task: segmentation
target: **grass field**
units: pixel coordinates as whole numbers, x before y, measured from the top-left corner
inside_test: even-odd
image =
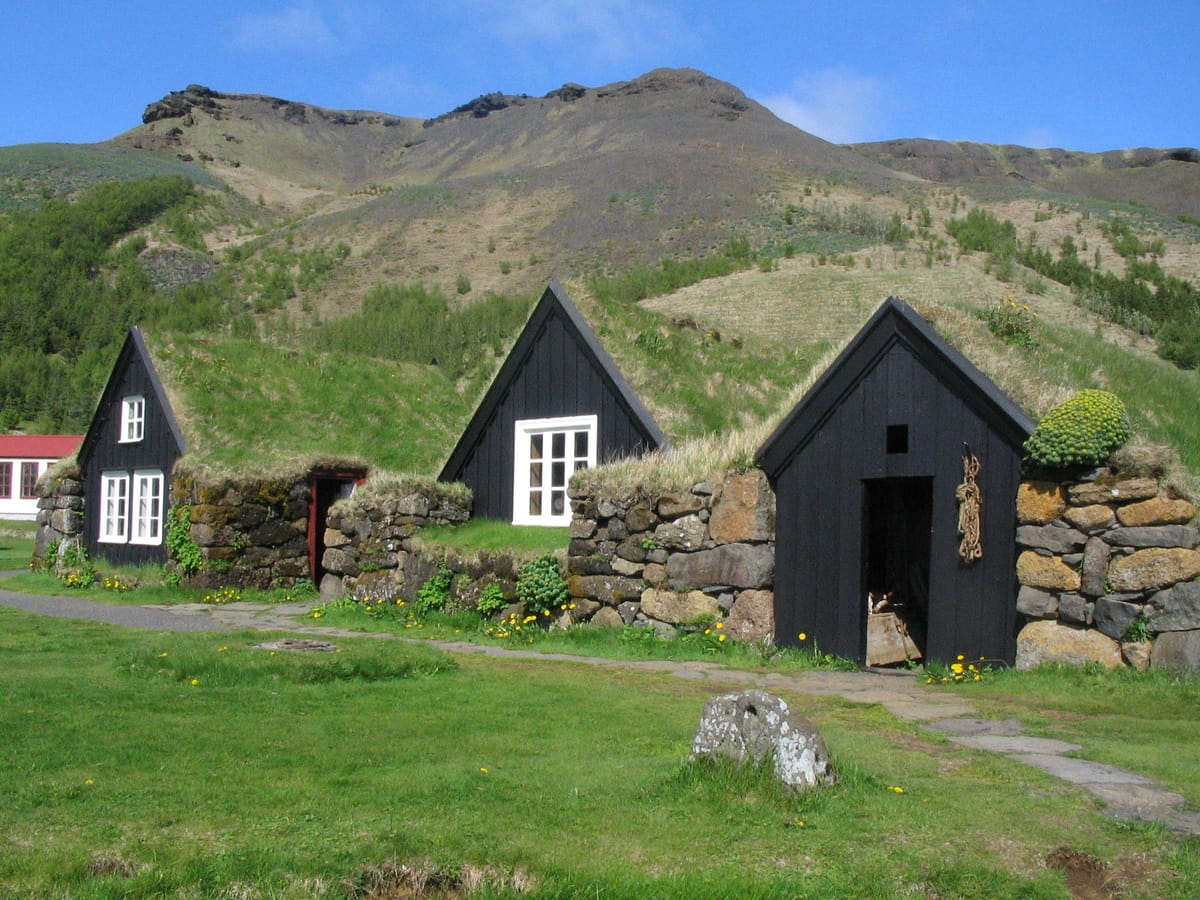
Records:
[[[0,657],[6,674],[0,752],[0,897],[249,897],[458,896],[409,890],[416,877],[484,884],[474,896],[595,897],[1069,897],[1065,875],[1046,863],[1065,848],[1103,872],[1120,896],[1181,897],[1200,880],[1200,841],[1174,839],[1157,827],[1107,821],[1087,793],[1001,757],[959,749],[874,707],[809,696],[787,696],[820,726],[841,776],[840,786],[798,799],[782,795],[758,775],[686,763],[701,708],[716,687],[658,674],[553,662],[447,656],[431,647],[367,638],[338,639],[338,653],[291,654],[253,648],[265,634],[154,634],[0,610]],[[1055,716],[1085,714],[1094,691],[1065,690],[1060,697],[1045,682],[1014,677],[996,682],[1007,712],[1038,716],[1054,698]],[[1136,736],[1144,757],[1177,753],[1176,738],[1146,726]],[[1163,687],[1129,682],[1121,700],[1131,711],[1160,704]],[[1196,759],[1189,753],[1180,777],[1196,778]]]

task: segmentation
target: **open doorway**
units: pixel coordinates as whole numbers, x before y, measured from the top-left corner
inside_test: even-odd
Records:
[[[310,474],[310,493],[308,531],[308,546],[312,583],[319,588],[326,571],[322,565],[325,549],[325,533],[329,509],[337,500],[346,498],[352,495],[357,485],[361,483],[366,474],[361,471],[340,471],[318,470]]]
[[[930,567],[933,484],[933,478],[890,478],[864,481],[863,556],[863,594],[867,607],[867,665],[890,665],[923,658],[926,646]]]

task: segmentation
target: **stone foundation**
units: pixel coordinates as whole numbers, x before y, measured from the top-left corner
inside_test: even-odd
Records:
[[[1177,496],[1153,477],[1124,478],[1104,468],[1073,478],[1028,480],[1020,486],[1017,501],[1019,558],[1017,610],[1028,622],[1018,635],[1017,668],[1029,668],[1045,662],[1096,662],[1106,666],[1188,665],[1187,660],[1200,653],[1200,549],[1200,532],[1191,523],[1197,513],[1193,503]],[[1143,630],[1148,640],[1129,640]]]
[[[571,541],[568,550],[568,591],[577,604],[577,618],[608,626],[645,625],[667,634],[698,620],[720,621],[733,639],[766,644],[773,642],[774,494],[760,469],[727,475],[721,484],[698,483],[689,491],[647,496],[638,493],[608,498],[572,491]]]

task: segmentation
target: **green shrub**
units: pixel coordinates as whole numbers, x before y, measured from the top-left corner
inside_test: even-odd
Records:
[[[492,582],[484,588],[477,602],[476,607],[478,613],[485,618],[489,618],[505,608],[507,604],[499,584]]]
[[[1125,406],[1117,396],[1107,391],[1087,389],[1073,395],[1046,415],[1023,446],[1035,462],[1048,467],[1064,467],[1078,464],[1093,465],[1103,462],[1115,450],[1130,438],[1132,431]]]
[[[518,600],[524,604],[527,613],[542,614],[566,602],[567,596],[567,584],[560,574],[558,564],[553,554],[547,553],[525,564],[518,573],[516,590]]]
[[[419,589],[415,603],[418,613],[424,615],[431,611],[444,609],[449,599],[451,586],[454,574],[449,568],[442,566],[436,574],[428,579]]]
[[[185,577],[190,577],[199,571],[203,562],[203,553],[190,534],[190,505],[183,504],[173,508],[169,516],[165,540],[169,557],[174,560],[181,575]]]

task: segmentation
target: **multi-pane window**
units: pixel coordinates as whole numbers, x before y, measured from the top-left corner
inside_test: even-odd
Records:
[[[130,543],[158,545],[162,542],[163,475],[159,471],[138,471],[133,474],[132,511]]]
[[[138,442],[144,439],[145,403],[144,396],[129,396],[122,400],[121,412],[120,433],[119,442],[124,443]]]
[[[36,485],[39,475],[39,464],[36,462],[21,462],[21,498],[26,499],[36,498]]]
[[[129,499],[129,477],[126,472],[101,475],[101,510],[98,540],[102,542],[125,543],[128,539]]]
[[[157,545],[162,543],[164,513],[164,477],[160,470],[139,470],[132,472],[115,472],[103,474],[101,480],[101,510],[98,538],[100,542]]]
[[[0,462],[0,498],[8,498],[12,496],[12,462]]]
[[[597,416],[517,421],[515,427],[514,524],[565,525],[570,523],[571,513],[566,486],[574,472],[594,466],[596,462]]]

